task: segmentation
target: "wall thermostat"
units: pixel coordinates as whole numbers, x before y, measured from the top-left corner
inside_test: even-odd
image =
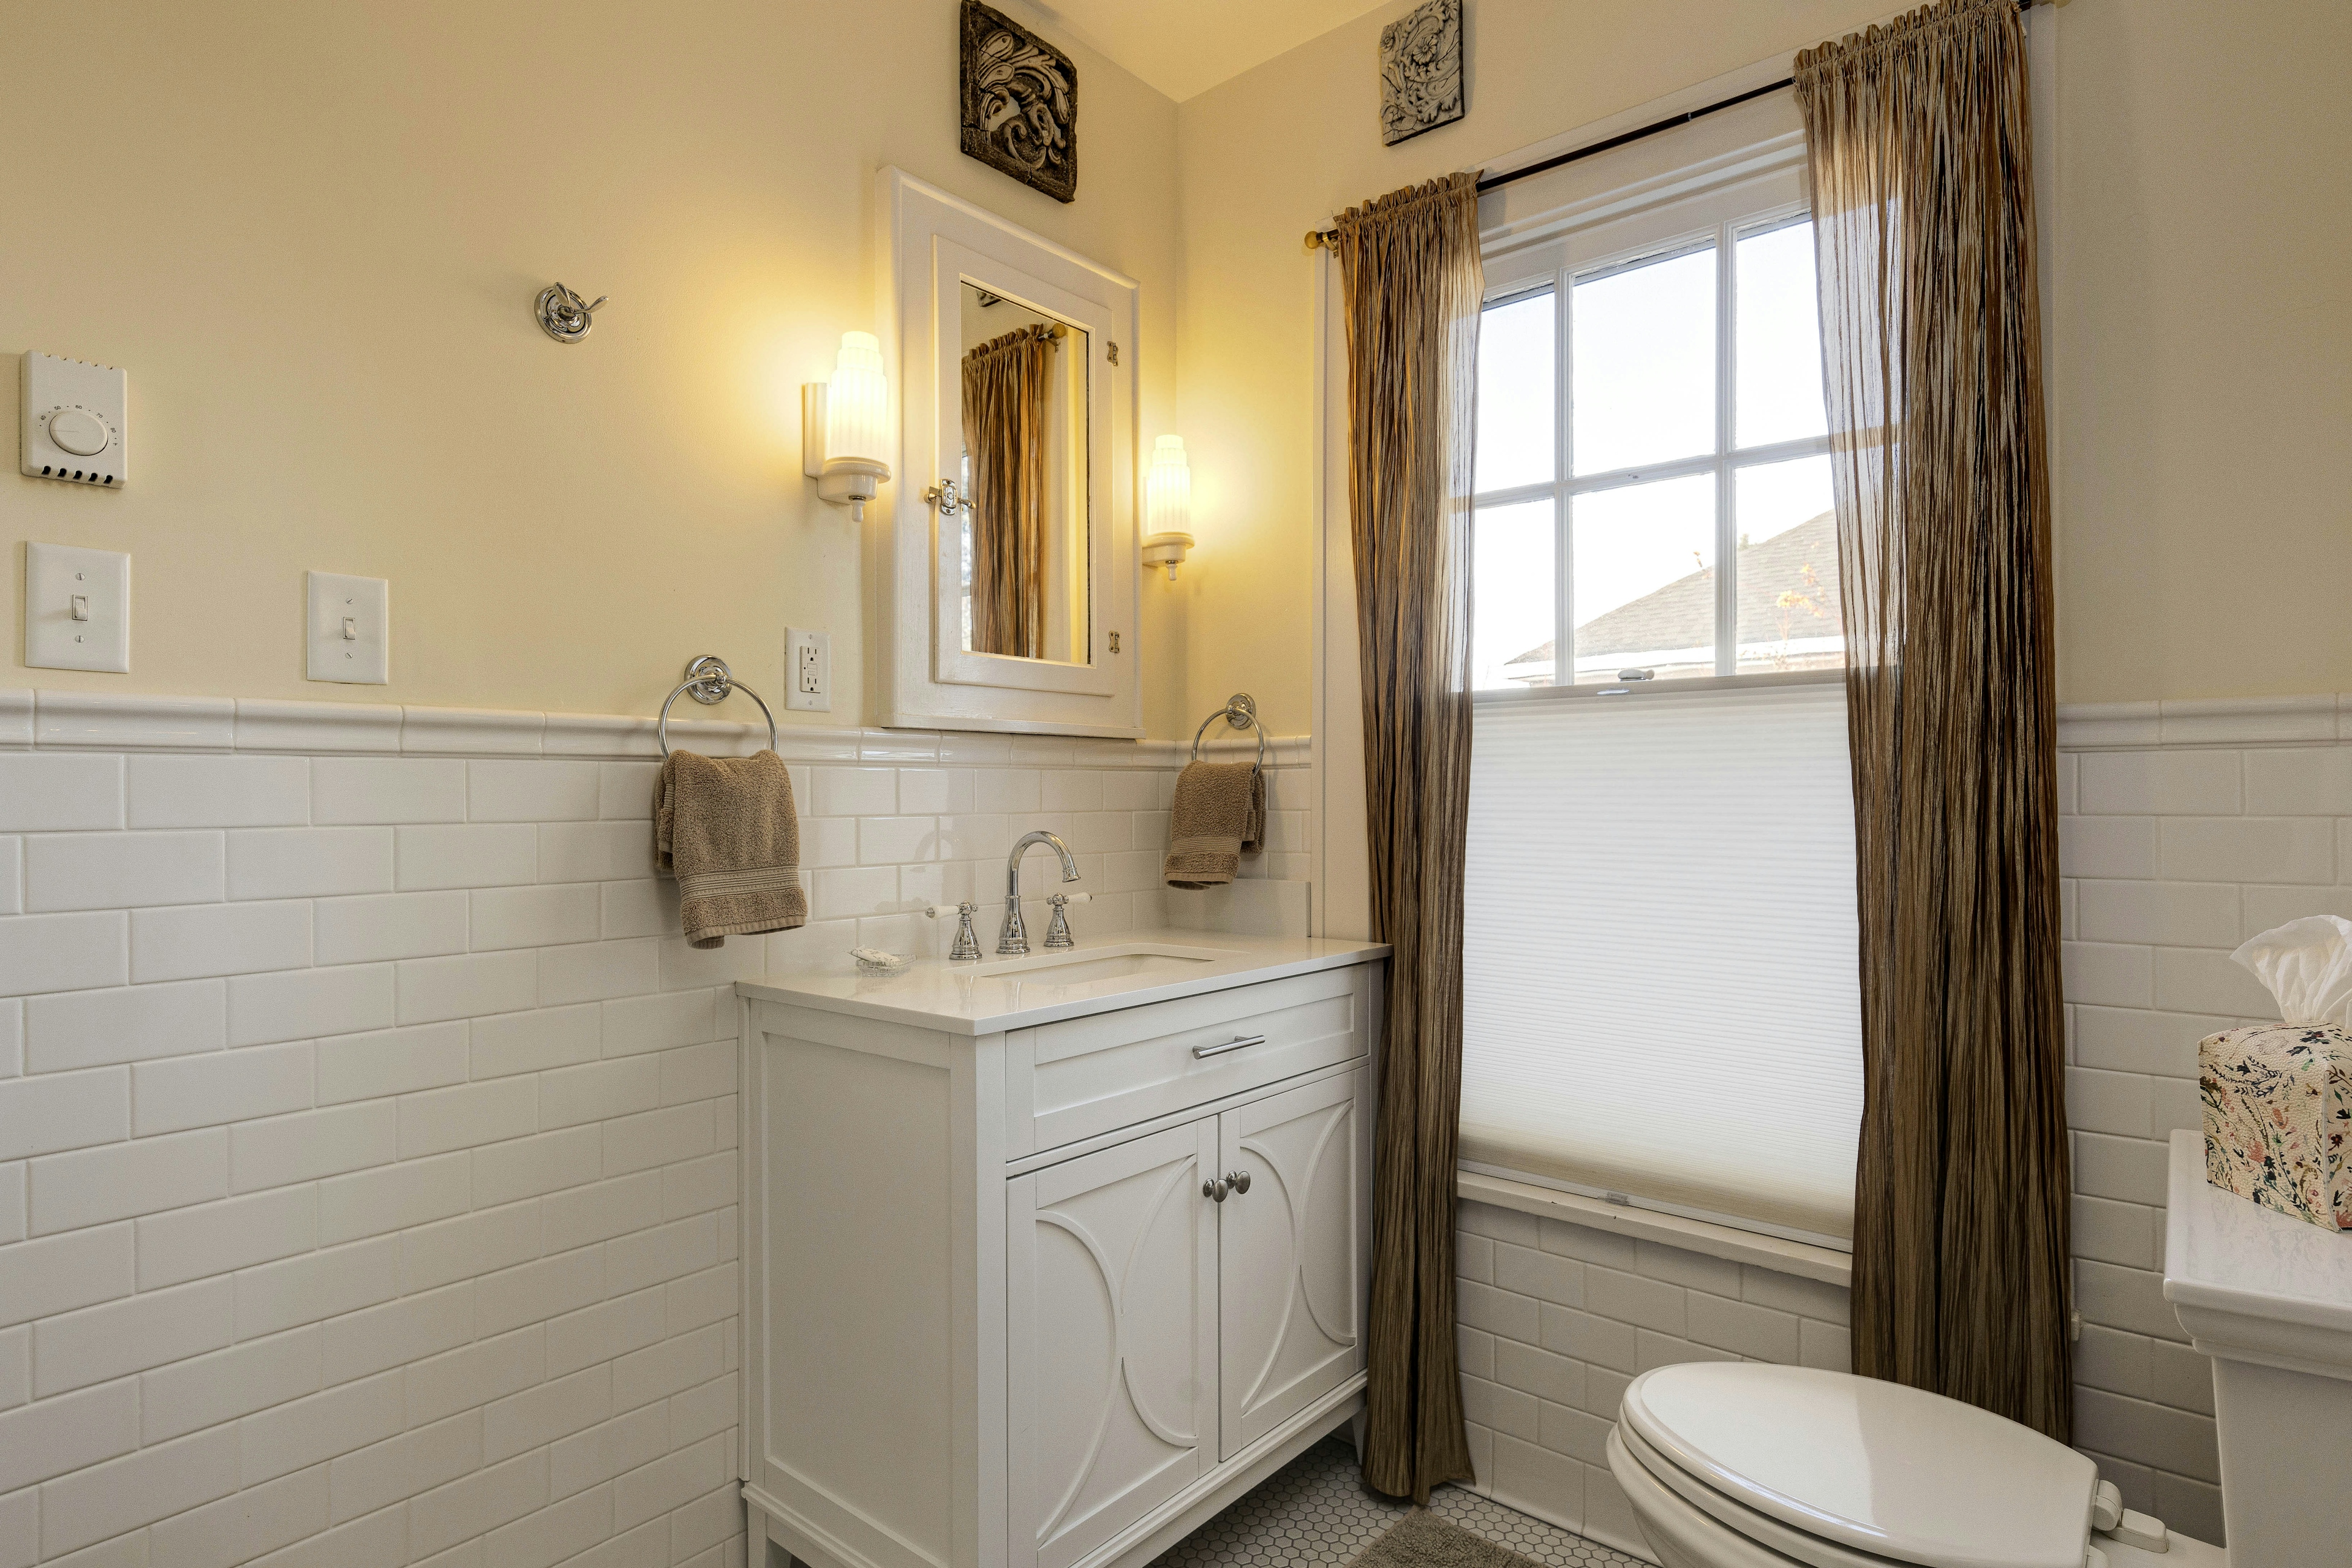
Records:
[[[28,352],[21,357],[21,472],[26,475],[118,489],[127,481],[126,428],[127,377],[122,369]]]

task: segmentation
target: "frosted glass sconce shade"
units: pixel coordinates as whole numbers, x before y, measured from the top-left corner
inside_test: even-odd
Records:
[[[1191,472],[1182,437],[1170,434],[1157,437],[1148,479],[1147,499],[1149,526],[1155,531],[1188,531],[1190,524]]]
[[[819,497],[831,503],[848,505],[854,519],[863,521],[864,503],[874,497],[880,482],[888,479],[888,391],[877,339],[871,332],[845,332],[831,382],[808,384],[803,386],[803,472],[819,480]]]
[[[826,459],[852,458],[887,467],[887,391],[877,339],[872,333],[851,331],[844,334],[835,370],[827,388]]]
[[[1146,566],[1165,565],[1171,583],[1195,542],[1189,532],[1192,484],[1189,462],[1181,437],[1165,434],[1156,438],[1152,460],[1147,481],[1147,521],[1153,531],[1144,542],[1142,558]]]

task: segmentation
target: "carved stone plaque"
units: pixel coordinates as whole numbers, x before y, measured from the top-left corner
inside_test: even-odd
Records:
[[[1074,200],[1076,184],[1075,66],[1068,56],[1006,16],[976,0],[964,0],[961,16],[961,151],[1066,204]]]
[[[1381,37],[1381,122],[1383,143],[1392,145],[1465,117],[1462,0],[1430,0],[1383,29]]]

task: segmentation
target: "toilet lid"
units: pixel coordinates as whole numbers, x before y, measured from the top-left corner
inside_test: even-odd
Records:
[[[1622,1397],[1622,1418],[1663,1458],[1715,1489],[1799,1531],[1866,1553],[1928,1568],[2084,1568],[2096,1468],[2080,1454],[2021,1425],[1965,1404],[1899,1384],[1819,1370],[1755,1363],[1695,1363],[1659,1368],[1636,1378]]]

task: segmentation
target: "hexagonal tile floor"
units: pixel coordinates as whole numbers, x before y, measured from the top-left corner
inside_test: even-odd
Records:
[[[1410,1504],[1385,1497],[1363,1486],[1350,1443],[1336,1435],[1313,1447],[1163,1554],[1152,1568],[1286,1568],[1295,1564],[1345,1564],[1410,1510]],[[1633,1559],[1462,1489],[1447,1486],[1432,1494],[1431,1511],[1549,1568],[1649,1568]]]

